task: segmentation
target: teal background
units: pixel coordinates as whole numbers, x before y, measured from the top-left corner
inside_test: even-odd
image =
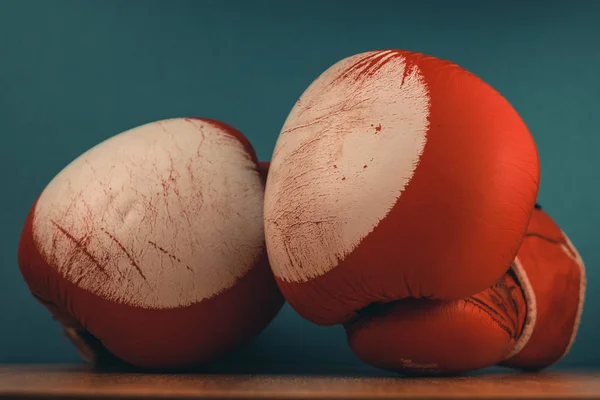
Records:
[[[385,48],[402,48],[423,52],[454,61],[482,77],[508,98],[525,120],[537,141],[543,169],[539,200],[574,241],[587,264],[589,289],[580,332],[572,351],[556,368],[600,367],[600,348],[597,344],[600,327],[600,252],[598,248],[600,157],[600,46],[600,1],[333,1],[131,1],[0,0],[0,175],[3,183],[0,207],[0,363],[79,362],[79,358],[46,311],[30,295],[17,268],[16,249],[22,223],[35,197],[61,168],[90,147],[119,132],[150,121],[177,116],[203,116],[222,120],[240,129],[251,139],[261,159],[269,159],[279,130],[297,97],[316,76],[339,59],[362,51]],[[220,365],[309,372],[354,370],[374,372],[357,360],[347,348],[342,327],[318,327],[303,320],[287,306],[262,335]]]

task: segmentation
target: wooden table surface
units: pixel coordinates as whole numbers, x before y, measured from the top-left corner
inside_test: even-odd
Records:
[[[14,365],[0,367],[0,398],[69,398],[92,399],[107,398],[238,399],[332,399],[451,398],[478,398],[482,399],[527,398],[600,399],[600,372],[550,372],[534,374],[498,373],[449,378],[411,378],[325,375],[201,374],[147,374],[132,372],[100,372],[77,366],[38,366]]]

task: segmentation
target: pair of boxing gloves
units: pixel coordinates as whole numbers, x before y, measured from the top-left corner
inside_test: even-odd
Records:
[[[61,171],[39,195],[26,220],[19,244],[18,263],[29,289],[61,324],[84,358],[98,365],[116,360],[146,369],[176,369],[198,367],[240,347],[266,327],[286,301],[303,317],[319,325],[345,324],[349,346],[362,361],[380,368],[405,373],[458,373],[500,364],[517,368],[538,369],[551,365],[567,353],[575,337],[584,299],[585,275],[582,260],[568,238],[536,202],[540,174],[537,150],[527,127],[505,98],[477,77],[451,62],[408,51],[389,50],[363,53],[339,61],[319,76],[303,93],[286,119],[269,164],[260,162],[245,135],[225,123],[207,119],[169,119],[140,126],[113,137],[88,150]]]

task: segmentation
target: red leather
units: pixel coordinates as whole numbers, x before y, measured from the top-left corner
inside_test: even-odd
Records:
[[[535,210],[522,246],[515,261],[515,270],[520,279],[528,305],[529,315],[521,340],[508,359],[502,365],[524,369],[541,369],[554,364],[567,354],[576,337],[585,298],[586,280],[585,267],[580,255],[567,236],[546,212],[539,208]]]
[[[381,368],[398,372],[421,373],[460,373],[490,366],[505,358],[514,347],[524,324],[526,313],[526,305],[521,291],[512,274],[508,272],[492,287],[468,298],[451,301],[440,300],[406,299],[393,303],[380,312],[363,314],[353,322],[346,324],[348,342],[353,351],[362,361]]]
[[[526,237],[511,270],[492,287],[465,299],[450,301],[418,299],[402,300],[382,307],[378,310],[368,310],[346,326],[349,345],[361,360],[378,367],[398,372],[451,374],[471,371],[497,364],[524,369],[540,369],[550,366],[566,354],[575,337],[583,302],[585,279],[582,262],[575,249],[551,218],[540,209],[535,209]]]
[[[476,76],[453,63],[417,53],[400,50],[386,50],[358,54],[335,64],[314,81],[299,99],[285,122],[273,153],[265,196],[265,233],[270,262],[279,286],[288,302],[300,315],[317,324],[326,325],[348,322],[368,304],[391,302],[407,298],[450,299],[464,298],[493,285],[509,268],[521,244],[537,195],[539,179],[539,163],[535,144],[524,122],[505,98]]]
[[[26,220],[19,243],[18,258],[22,274],[33,295],[47,307],[86,360],[101,364],[111,356],[138,367],[161,369],[189,368],[207,363],[235,349],[260,332],[274,318],[284,303],[269,267],[261,222],[264,181],[268,163],[258,163],[250,142],[237,130],[221,122],[203,119],[174,119],[147,124],[111,138],[88,151],[57,175],[34,204]],[[111,220],[111,214],[122,203],[128,207],[126,213]],[[88,274],[95,274],[93,285],[85,281]],[[110,172],[126,167],[130,174]],[[226,260],[238,260],[241,264],[225,265]],[[85,173],[94,174],[95,179],[80,178]],[[193,297],[198,290],[207,296]],[[235,253],[223,256],[223,249]],[[119,291],[119,299],[112,295],[113,291]],[[106,206],[105,197],[113,199]],[[204,217],[208,223],[198,223]]]

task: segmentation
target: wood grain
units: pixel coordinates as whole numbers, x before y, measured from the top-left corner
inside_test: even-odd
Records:
[[[430,398],[434,399],[473,398],[486,399],[521,398],[600,399],[600,372],[571,373],[507,374],[488,374],[476,376],[447,378],[419,378],[303,375],[221,374],[149,374],[130,372],[97,372],[82,367],[56,366],[0,366],[0,398],[76,398],[85,399],[118,398],[132,399],[137,398],[154,399],[161,398],[184,399],[353,399]]]

